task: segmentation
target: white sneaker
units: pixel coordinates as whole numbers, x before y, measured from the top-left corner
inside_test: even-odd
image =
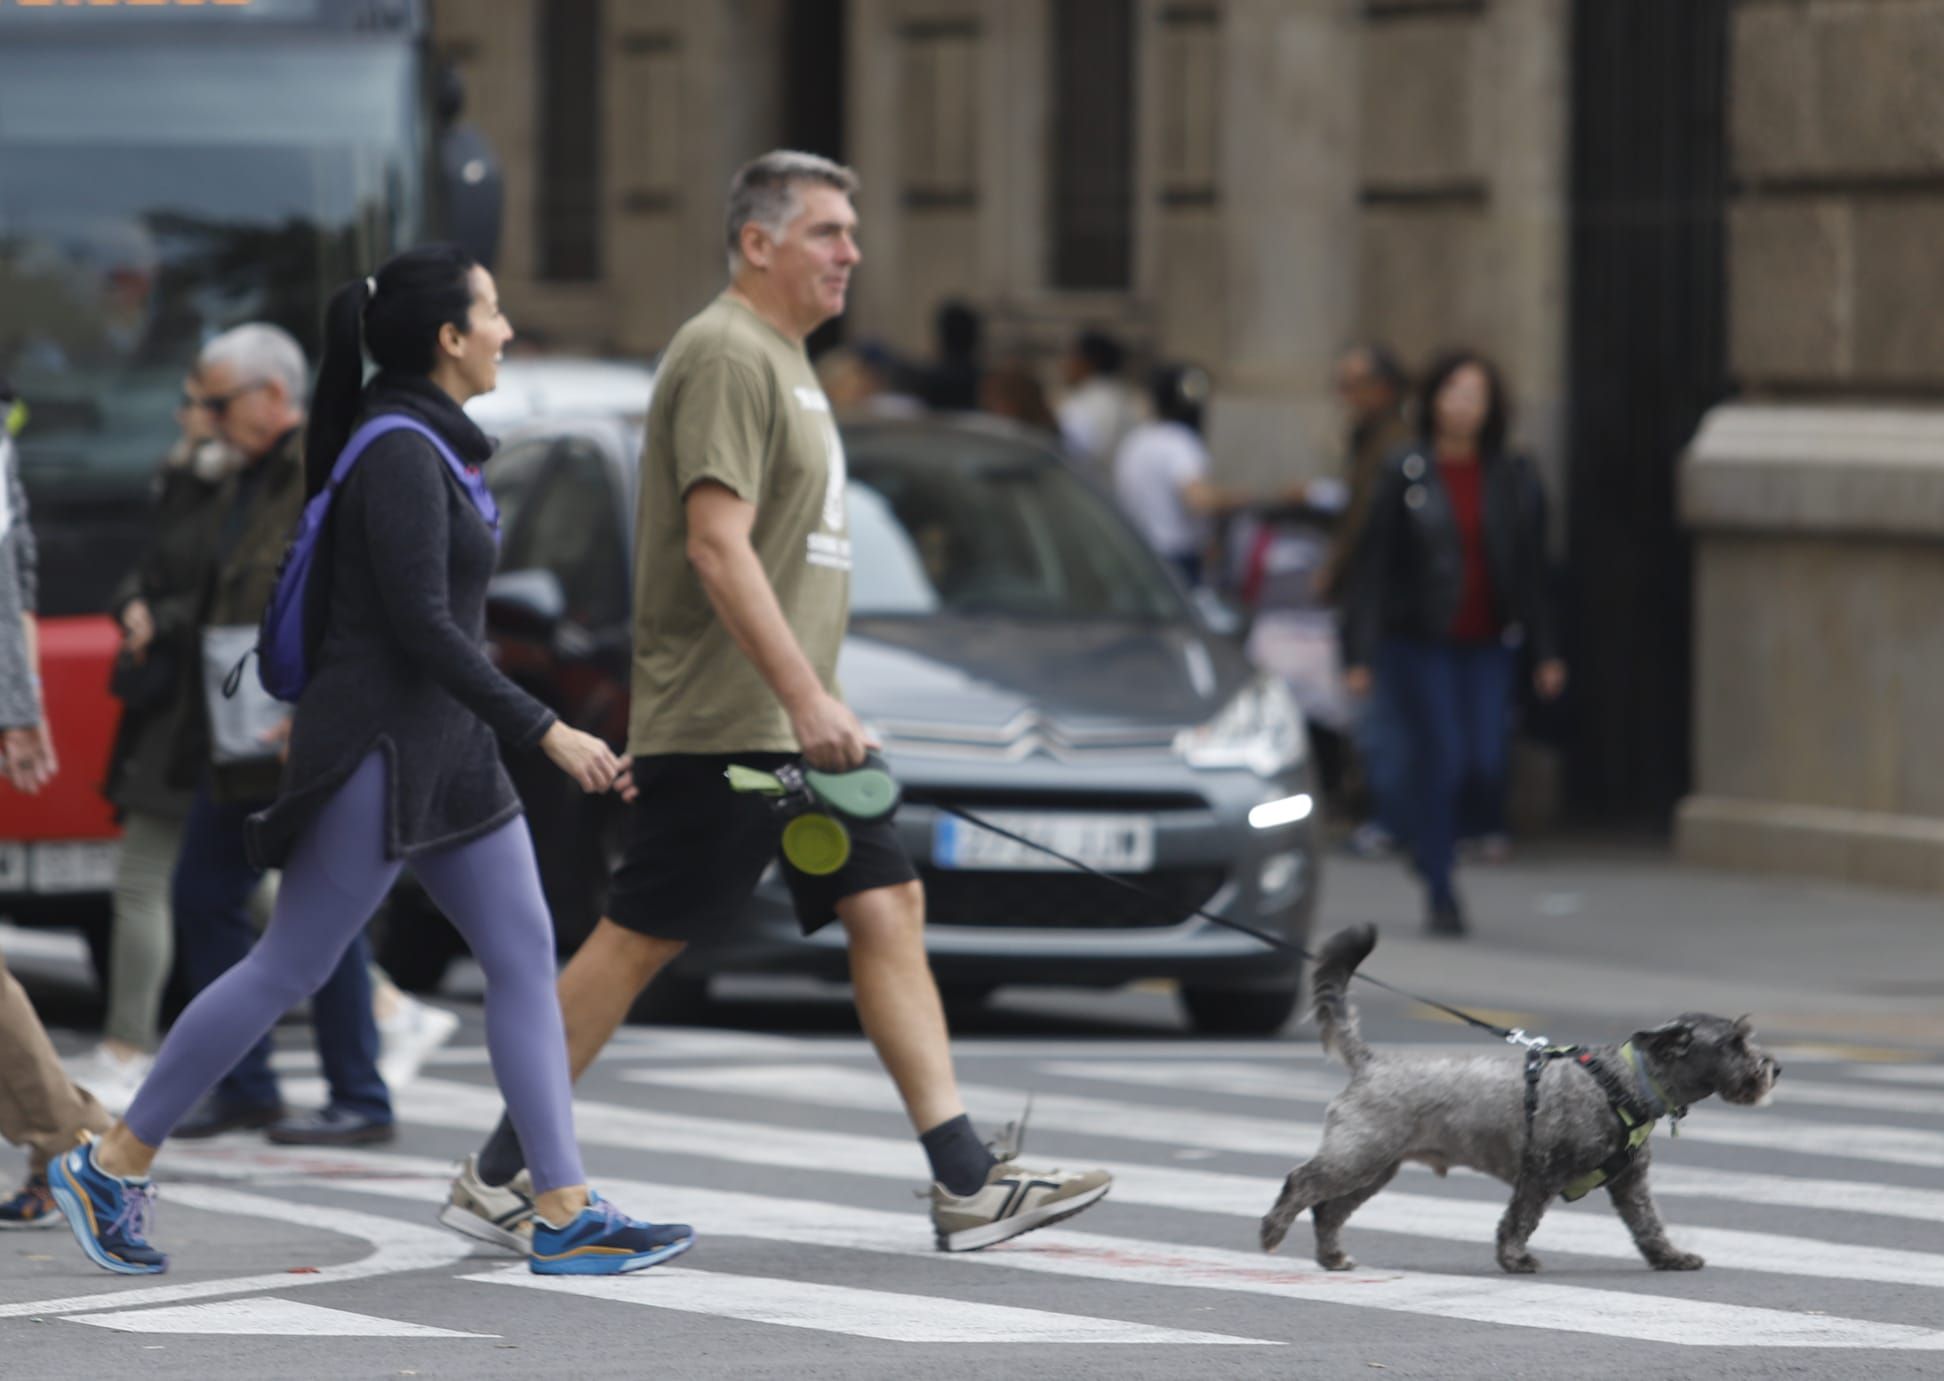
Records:
[[[448,1203],[441,1209],[437,1220],[443,1225],[471,1238],[523,1255],[531,1255],[535,1218],[531,1176],[524,1168],[506,1186],[489,1186],[478,1176],[476,1155],[468,1155],[460,1164],[450,1186]]]
[[[1113,1177],[1105,1170],[1069,1171],[1057,1168],[1029,1168],[1016,1161],[1026,1120],[1010,1125],[992,1147],[997,1159],[984,1186],[972,1195],[955,1196],[935,1182],[930,1189],[931,1211],[937,1248],[950,1253],[977,1250],[1072,1217],[1107,1196]]]
[[[125,1113],[148,1074],[153,1062],[151,1056],[139,1053],[125,1058],[114,1053],[105,1045],[98,1045],[85,1057],[69,1066],[67,1071],[73,1082],[90,1092],[110,1114],[118,1116]]]
[[[410,1085],[417,1077],[426,1059],[457,1032],[461,1024],[460,1018],[453,1013],[400,992],[392,1016],[378,1023],[381,1047],[378,1062],[380,1074],[389,1089],[396,1092]]]

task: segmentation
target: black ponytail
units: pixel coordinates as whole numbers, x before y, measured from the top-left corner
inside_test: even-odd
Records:
[[[369,297],[367,280],[361,278],[344,284],[334,292],[326,308],[322,347],[317,378],[313,387],[305,440],[306,497],[321,492],[354,424],[363,384],[362,320]]]
[[[346,282],[332,296],[326,310],[323,349],[306,434],[306,494],[320,493],[358,418],[366,351],[382,371],[408,375],[426,376],[436,363],[438,332],[447,323],[466,334],[473,297],[470,274],[477,261],[457,245],[435,244],[410,249],[385,262],[371,278]]]

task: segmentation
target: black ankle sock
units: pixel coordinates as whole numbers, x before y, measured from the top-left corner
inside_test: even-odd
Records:
[[[525,1167],[523,1151],[509,1118],[504,1115],[480,1152],[477,1162],[478,1176],[487,1184],[495,1187],[507,1184]]]
[[[962,1114],[923,1133],[920,1140],[929,1160],[933,1179],[954,1196],[966,1197],[984,1187],[995,1159],[979,1139],[968,1116]]]

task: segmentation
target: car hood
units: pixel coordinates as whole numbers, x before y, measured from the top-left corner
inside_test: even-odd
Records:
[[[1074,742],[1168,742],[1176,730],[1208,720],[1245,684],[1252,672],[1238,648],[1187,623],[1063,622],[936,616],[906,619],[857,619],[844,646],[839,672],[848,701],[862,718],[899,738],[916,729],[924,736],[982,741],[1012,736],[1029,720]]]

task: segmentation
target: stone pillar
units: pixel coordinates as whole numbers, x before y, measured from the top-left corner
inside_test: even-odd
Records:
[[[1209,439],[1223,473],[1247,483],[1267,484],[1334,468],[1339,424],[1331,394],[1332,361],[1356,329],[1358,136],[1362,4],[1336,0],[1290,5],[1268,0],[1238,0],[1221,8],[1219,168],[1222,356],[1209,362],[1218,375]],[[1160,273],[1205,273],[1207,268],[1163,260]],[[1164,316],[1156,333],[1164,343],[1180,334]]]

